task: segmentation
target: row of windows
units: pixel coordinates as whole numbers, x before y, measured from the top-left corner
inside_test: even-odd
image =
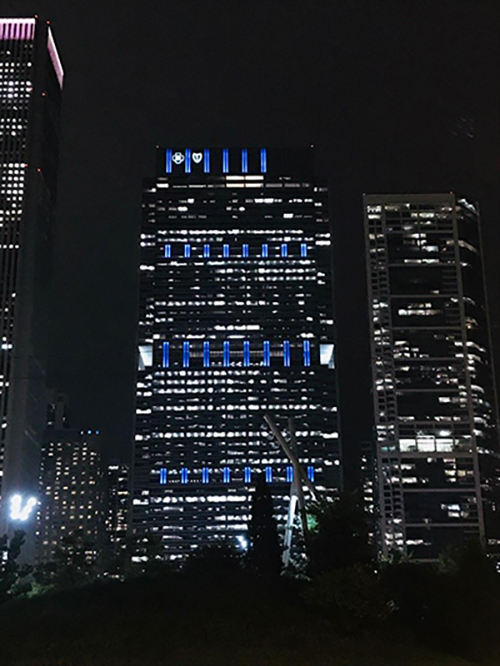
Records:
[[[180,256],[187,258],[194,256],[195,248],[189,243],[185,243],[181,248]],[[289,247],[288,243],[281,243],[277,248],[278,256],[285,257],[289,257]],[[206,258],[211,258],[212,249],[210,244],[204,244],[199,252],[199,256]],[[249,244],[242,244],[241,249],[241,253],[234,254],[247,259],[250,255],[250,248]],[[224,258],[231,257],[231,249],[229,244],[222,244],[222,254],[218,255]],[[264,258],[269,257],[269,244],[262,244],[259,257]],[[300,243],[300,257],[304,258],[308,256],[308,245],[305,243]],[[171,244],[166,244],[164,248],[164,254],[165,258],[172,258],[173,254]]]
[[[286,340],[282,342],[282,353],[283,365],[290,368],[291,362],[291,348],[290,341]],[[188,341],[184,341],[182,347],[182,363],[183,367],[189,367],[191,360],[191,343]],[[311,347],[310,340],[304,340],[302,346],[303,366],[311,366]],[[268,367],[271,365],[271,345],[270,341],[263,341],[262,358],[262,365]],[[222,349],[222,365],[227,368],[231,363],[231,352],[230,341],[224,341]],[[164,368],[170,367],[171,361],[170,342],[164,342],[162,350],[162,364]],[[203,367],[211,367],[211,352],[210,341],[203,341]],[[250,354],[250,341],[243,341],[242,349],[243,353],[242,359],[244,368],[250,366],[251,359]],[[239,356],[240,350],[237,351]]]
[[[201,468],[201,474],[198,472],[195,479],[188,468],[183,467],[178,474],[170,472],[170,474],[179,479],[182,484],[187,484],[190,480],[190,476],[193,482],[201,481],[202,484],[208,484],[215,474],[207,467]],[[223,467],[213,481],[215,482],[230,483],[232,475],[230,467]],[[169,470],[166,468],[161,468],[159,474],[159,481],[160,485],[167,485],[169,477]],[[288,483],[292,483],[294,479],[294,468],[290,464],[286,469],[284,480]],[[246,483],[252,483],[252,467],[244,467],[243,472],[243,481]],[[267,466],[263,469],[267,484],[273,482],[273,470],[272,466]],[[314,483],[315,477],[315,471],[314,466],[310,465],[307,468],[307,474],[310,481]],[[257,470],[257,473],[262,473],[262,470]],[[284,481],[281,478],[275,480]]]

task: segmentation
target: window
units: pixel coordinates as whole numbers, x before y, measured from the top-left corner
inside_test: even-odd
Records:
[[[189,367],[190,361],[190,344],[187,340],[183,344],[183,367]]]
[[[311,364],[310,347],[310,341],[308,340],[304,340],[303,345],[303,354],[304,366],[310,366]]]
[[[272,467],[270,466],[266,466],[265,469],[265,477],[266,483],[271,483],[272,481]]]
[[[287,243],[282,243],[281,246],[281,256],[283,257],[287,257],[288,255],[288,247]]]
[[[204,258],[209,258],[210,256],[210,245],[208,244],[204,244],[203,250],[203,254]]]
[[[165,258],[171,258],[171,246],[170,244],[166,244],[164,250],[164,254]]]
[[[243,346],[243,365],[247,368],[250,364],[250,342],[248,341],[244,341]]]
[[[170,346],[169,342],[164,342],[163,345],[163,356],[162,354],[163,362],[163,367],[165,368],[169,367],[170,355]]]
[[[266,366],[270,366],[270,355],[271,357],[270,350],[270,342],[268,341],[264,341],[263,344],[263,365]]]
[[[263,258],[267,258],[269,255],[269,249],[268,244],[262,244],[261,253],[261,254]]]
[[[284,366],[289,368],[290,364],[290,342],[288,341],[284,341],[283,344],[283,354]]]
[[[189,244],[185,244],[184,247],[184,257],[187,258],[191,257],[191,245]]]
[[[291,465],[286,467],[286,481],[290,483],[292,483],[294,478],[294,474],[293,465],[292,467]]]
[[[230,481],[230,468],[228,467],[224,467],[223,470],[223,482],[225,483],[229,483]]]
[[[224,244],[223,247],[223,256],[224,258],[228,258],[230,256],[229,245],[230,244]]]
[[[245,467],[244,470],[244,482],[247,483],[251,483],[251,478],[252,476],[250,467]]]
[[[209,367],[210,365],[210,342],[208,341],[204,341],[203,346],[203,363],[204,367]]]
[[[224,341],[223,344],[223,366],[227,367],[228,366],[230,365],[230,342],[228,341]]]
[[[161,468],[160,471],[160,483],[161,485],[165,485],[167,482],[167,480],[168,472],[166,468]]]
[[[187,484],[188,482],[189,470],[186,468],[182,468],[181,471],[181,483],[183,484]]]
[[[209,482],[209,469],[206,467],[205,466],[202,470],[202,483],[204,484],[208,484]]]
[[[249,256],[249,248],[248,244],[243,244],[242,251],[242,256],[246,258]]]
[[[300,251],[301,257],[307,257],[308,253],[308,249],[307,244],[303,243],[302,243],[300,247]]]

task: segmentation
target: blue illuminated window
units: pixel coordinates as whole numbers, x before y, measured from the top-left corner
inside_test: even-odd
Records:
[[[251,472],[251,468],[249,467],[245,467],[244,470],[244,482],[247,483],[251,483],[252,474]]]
[[[242,149],[241,156],[242,169],[242,173],[248,173],[248,150],[246,149]]]
[[[281,256],[283,257],[287,257],[288,255],[288,246],[286,243],[282,243],[284,244],[281,244]]]
[[[229,173],[229,150],[227,149],[223,149],[222,153],[223,161],[223,173]]]
[[[228,467],[224,467],[223,470],[223,482],[225,483],[229,483],[230,481],[230,468]]]
[[[301,243],[300,250],[301,257],[307,257],[308,253],[308,247],[306,243]]]
[[[224,244],[223,247],[223,257],[226,258],[230,256],[230,251],[229,244]]]
[[[164,254],[165,258],[171,258],[171,246],[170,244],[166,244],[164,250]]]
[[[307,473],[308,477],[311,482],[314,482],[315,472],[314,467],[312,466],[308,466],[307,469]]]
[[[311,364],[310,342],[309,340],[304,340],[303,345],[303,354],[304,366],[310,366]]]
[[[172,150],[167,148],[166,153],[166,170],[167,174],[172,172]]]
[[[262,256],[262,257],[267,258],[269,255],[269,249],[268,244],[262,244],[261,252]]]
[[[243,244],[242,251],[243,257],[248,257],[249,255],[249,245],[247,244]]]
[[[245,366],[249,366],[250,364],[250,342],[248,341],[244,341],[243,344],[243,365]]]
[[[203,254],[204,258],[209,258],[210,256],[210,245],[208,244],[204,244],[203,250]]]
[[[191,257],[191,245],[189,244],[185,244],[184,247],[184,257],[187,258]]]
[[[210,342],[208,341],[204,341],[203,346],[203,363],[204,367],[209,367],[210,365]]]
[[[163,362],[163,366],[164,368],[169,367],[170,355],[170,346],[169,342],[164,342],[163,345],[163,352],[162,356]]]
[[[161,468],[160,471],[159,481],[161,485],[165,485],[167,483],[168,471],[166,468]]]
[[[189,471],[187,468],[183,468],[182,467],[180,477],[181,475],[181,483],[183,484],[187,484],[188,482]]]
[[[293,466],[287,466],[286,469],[286,481],[290,483],[292,483],[294,478],[294,471]]]
[[[270,466],[266,466],[265,469],[265,479],[267,483],[271,483],[272,481],[272,467]]]
[[[185,152],[185,172],[187,173],[191,173],[191,149],[186,149]]]
[[[271,355],[270,350],[270,341],[264,341],[263,344],[263,365],[266,366],[270,366],[270,359]]]
[[[210,171],[210,153],[209,149],[205,149],[204,152],[204,173],[209,173]]]
[[[205,467],[202,470],[202,483],[204,484],[208,484],[209,482],[209,477],[210,475],[209,468]]]
[[[283,344],[283,352],[284,366],[289,368],[290,364],[290,342],[288,341],[284,341]]]
[[[265,149],[261,149],[260,153],[261,169],[261,173],[266,173],[267,171],[267,150]]]
[[[223,344],[223,365],[227,367],[228,366],[230,365],[230,342],[228,341],[224,341]]]
[[[183,344],[183,367],[189,367],[190,361],[190,344],[187,340]]]

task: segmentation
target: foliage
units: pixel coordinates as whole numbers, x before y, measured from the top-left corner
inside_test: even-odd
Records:
[[[29,592],[30,586],[26,579],[32,573],[32,566],[24,564],[24,565],[17,563],[25,540],[25,533],[20,530],[16,530],[13,536],[9,539],[8,535],[3,535],[0,539],[0,603],[4,602],[11,597]]]
[[[61,546],[55,549],[52,561],[39,564],[36,568],[33,575],[35,581],[42,589],[46,588],[60,590],[73,588],[90,583],[96,579],[95,543],[87,539],[82,530],[78,530],[71,535],[65,536],[61,542]]]
[[[186,560],[183,570],[185,574],[195,576],[209,578],[218,578],[239,572],[242,567],[242,556],[236,549],[229,544],[223,543],[216,545],[203,547],[198,550]]]
[[[314,576],[334,569],[351,567],[355,565],[368,565],[374,561],[374,552],[369,543],[367,524],[361,499],[357,493],[345,493],[333,501],[325,501],[313,503],[308,509],[314,519],[313,528],[309,536],[308,550],[309,560],[309,575]]]
[[[259,475],[252,499],[251,512],[251,517],[248,530],[248,541],[249,545],[246,562],[250,569],[264,576],[274,576],[279,575],[282,566],[281,555],[281,549],[274,512],[272,497],[263,475]]]

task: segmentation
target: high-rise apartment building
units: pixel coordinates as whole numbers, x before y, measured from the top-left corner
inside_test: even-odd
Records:
[[[6,531],[10,521],[21,524],[30,534],[38,484],[39,458],[46,413],[45,376],[47,348],[48,302],[51,261],[52,232],[56,194],[56,182],[59,146],[59,125],[63,72],[50,26],[38,18],[0,19],[0,372],[0,497],[0,533]]]
[[[106,501],[106,533],[111,557],[116,557],[125,550],[127,543],[128,526],[130,495],[130,467],[127,463],[113,462],[107,466]]]
[[[301,461],[318,487],[334,492],[340,484],[340,456],[336,412],[330,237],[326,189],[314,178],[312,149],[159,149],[157,176],[144,182],[140,275],[139,366],[137,381],[132,525],[134,536],[160,535],[167,557],[182,557],[198,546],[224,539],[244,545],[250,508],[250,497],[257,474],[264,474],[273,494],[278,520],[285,520],[293,468],[275,444],[262,418],[268,412],[282,429],[293,416]]]
[[[417,559],[435,559],[448,544],[458,546],[470,538],[480,538],[494,548],[498,545],[498,459],[499,450],[494,379],[491,357],[477,205],[451,193],[431,195],[369,195],[364,197],[376,437],[376,452],[382,547],[385,554],[394,549],[410,552]]]
[[[104,470],[101,462],[100,439],[99,431],[78,429],[69,427],[64,417],[66,411],[61,408],[61,400],[49,405],[49,416],[41,458],[40,486],[37,522],[37,557],[39,561],[46,562],[51,560],[55,550],[63,545],[63,538],[80,535],[87,544],[87,558],[95,561],[104,544],[105,515],[104,492]]]

